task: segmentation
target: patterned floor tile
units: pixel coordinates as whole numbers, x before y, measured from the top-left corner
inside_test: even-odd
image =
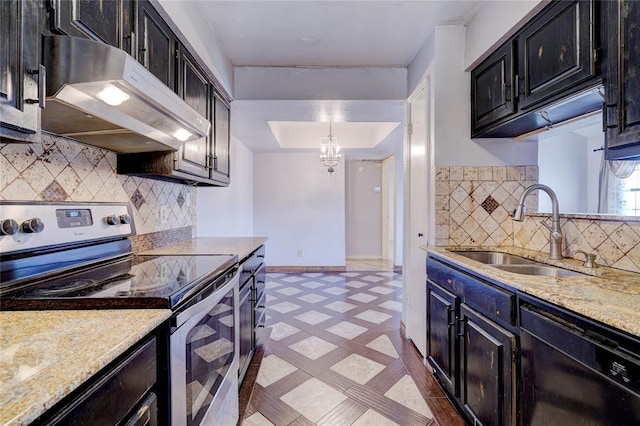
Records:
[[[302,275],[306,277],[315,278],[320,277],[325,274],[321,273],[303,273]]]
[[[318,324],[332,317],[331,316],[323,313],[312,310],[299,315],[294,318],[312,325]]]
[[[242,424],[244,426],[275,426],[261,414],[258,412],[256,412],[249,417],[245,419],[244,420]]]
[[[430,418],[434,417],[429,407],[421,395],[415,383],[411,377],[406,375],[383,395],[413,410],[426,417]]]
[[[391,318],[392,316],[387,314],[372,310],[368,310],[354,316],[355,317],[372,323],[379,324]]]
[[[302,289],[291,287],[287,287],[285,288],[276,290],[278,293],[289,296],[294,295],[300,293],[304,292],[303,291]]]
[[[313,360],[315,360],[337,348],[337,346],[315,336],[312,336],[307,338],[289,346],[289,348]]]
[[[368,303],[373,301],[374,300],[378,299],[378,297],[370,295],[363,293],[359,293],[352,295],[348,296],[349,299],[355,300],[364,303]]]
[[[402,312],[402,303],[397,301],[390,300],[377,305],[383,308],[393,310],[398,312]]]
[[[326,329],[330,332],[346,339],[352,339],[369,330],[367,328],[345,321],[343,321]]]
[[[322,301],[327,300],[327,297],[315,294],[307,294],[303,296],[300,296],[296,299],[309,303],[317,303]]]
[[[301,307],[300,306],[300,305],[284,301],[286,302],[281,302],[274,305],[269,305],[271,310],[272,309],[281,313],[287,313],[295,310]]]
[[[352,354],[330,367],[334,371],[360,384],[364,384],[381,372],[385,367],[384,365],[357,354]]]
[[[376,293],[385,295],[390,294],[395,292],[396,290],[392,288],[385,287],[379,286],[378,286],[368,289],[368,291]]]
[[[314,377],[279,398],[305,417],[313,423],[317,421],[347,398],[347,397]]]
[[[298,369],[291,364],[275,355],[270,355],[263,358],[262,363],[263,368],[260,369],[255,382],[262,386],[266,387],[275,382],[292,373]]]
[[[326,293],[328,293],[334,295],[340,295],[348,292],[348,290],[342,288],[334,287],[329,287],[331,288],[324,289],[322,290]]]
[[[272,325],[272,331],[270,337],[273,340],[280,340],[296,333],[300,331],[299,329],[288,324],[283,322],[279,322]]]
[[[347,269],[346,273],[277,274],[267,278],[267,320],[261,351],[257,350],[259,361],[250,364],[242,389],[250,389],[241,396],[241,425],[309,426],[313,424],[320,426],[375,426],[398,425],[463,426],[464,422],[447,400],[414,347],[401,333],[402,303],[402,279],[400,274],[367,270],[362,272]],[[283,290],[288,288],[303,290],[294,294]]]
[[[399,426],[399,424],[392,421],[383,416],[375,411],[370,409],[365,412],[359,419],[350,426]]]
[[[334,302],[324,305],[325,308],[330,309],[337,312],[344,313],[348,311],[357,307],[358,306],[342,301],[334,301]]]

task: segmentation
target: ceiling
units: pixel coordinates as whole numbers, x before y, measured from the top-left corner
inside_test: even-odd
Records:
[[[398,0],[335,1],[330,0],[258,1],[214,1],[198,2],[202,13],[213,29],[226,55],[235,66],[330,66],[351,67],[374,66],[398,66],[403,67],[408,65],[436,25],[465,25],[476,12],[479,0],[414,0],[410,1]]]
[[[373,67],[405,67],[409,65],[435,26],[451,24],[464,25],[477,12],[480,0],[441,1],[437,0],[356,0],[336,1],[332,0],[254,1],[234,0],[228,1],[204,0],[193,3],[209,24],[211,32],[208,36],[217,38],[225,54],[234,66],[269,67],[338,67],[342,68]],[[397,126],[403,119],[402,101],[315,101],[278,101],[258,99],[254,101],[235,101],[232,105],[232,133],[254,152],[291,151],[307,151],[319,148],[319,122],[323,122],[325,130],[321,136],[326,136],[328,119],[317,111],[340,110],[341,114],[336,127],[346,158],[359,159],[366,158],[377,159],[401,152],[402,140],[402,126]],[[282,128],[268,122],[288,122],[287,127],[295,126],[295,138],[303,143],[279,141],[286,132]],[[381,134],[381,123],[396,123],[386,134],[372,145],[372,141]],[[351,137],[357,132],[362,137]]]

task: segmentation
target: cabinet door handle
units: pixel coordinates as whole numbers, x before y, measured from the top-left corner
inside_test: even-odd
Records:
[[[136,36],[134,32],[131,32],[130,35],[130,48],[131,56],[137,59],[136,57],[137,49]]]
[[[464,337],[465,335],[465,320],[463,319],[456,318],[456,319],[458,322],[458,331],[457,336],[460,337]]]
[[[25,102],[29,104],[33,104],[38,103],[40,108],[43,109],[46,107],[46,100],[45,102],[46,94],[46,67],[40,63],[37,70],[30,70],[27,72],[34,75],[38,75],[38,99],[26,99]]]
[[[507,102],[511,102],[511,91],[510,93],[511,86],[505,83],[503,84],[503,88],[505,95],[505,101]]]

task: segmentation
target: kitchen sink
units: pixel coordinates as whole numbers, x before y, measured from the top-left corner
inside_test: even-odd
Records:
[[[543,276],[583,276],[584,274],[577,272],[545,264],[518,256],[505,253],[486,251],[452,251],[454,253],[488,265],[504,271],[526,275]]]
[[[505,253],[486,251],[453,251],[454,253],[485,264],[494,265],[534,265],[539,264],[538,262],[521,257]]]
[[[542,264],[526,265],[504,265],[490,265],[496,268],[502,270],[509,272],[527,275],[544,276],[562,276],[566,277],[571,276],[584,276],[584,274],[577,272],[557,267]]]

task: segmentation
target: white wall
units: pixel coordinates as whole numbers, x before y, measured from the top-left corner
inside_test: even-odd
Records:
[[[406,68],[396,67],[327,68],[281,67],[235,67],[234,72],[235,85],[234,90],[235,98],[239,100],[392,100],[404,100],[407,94],[406,90],[407,72]]]
[[[317,153],[254,153],[254,235],[268,236],[267,245],[270,266],[345,266],[345,176],[343,163],[330,177],[321,167]],[[302,256],[298,256],[298,250],[302,250]]]
[[[231,160],[231,181],[229,187],[197,187],[197,237],[220,237],[253,236],[253,176],[254,154],[241,142],[232,135],[230,156]]]
[[[587,212],[588,190],[586,183],[588,178],[588,143],[585,137],[572,133],[568,133],[564,135],[541,139],[538,144],[539,183],[550,186],[556,194],[559,202],[560,213],[573,213]],[[538,211],[543,212],[551,212],[552,206],[550,198],[544,193],[538,191]]]
[[[382,259],[382,212],[383,208],[382,191],[382,163],[367,161],[349,161],[345,163],[346,183],[345,193],[346,197],[346,257],[356,259]]]

